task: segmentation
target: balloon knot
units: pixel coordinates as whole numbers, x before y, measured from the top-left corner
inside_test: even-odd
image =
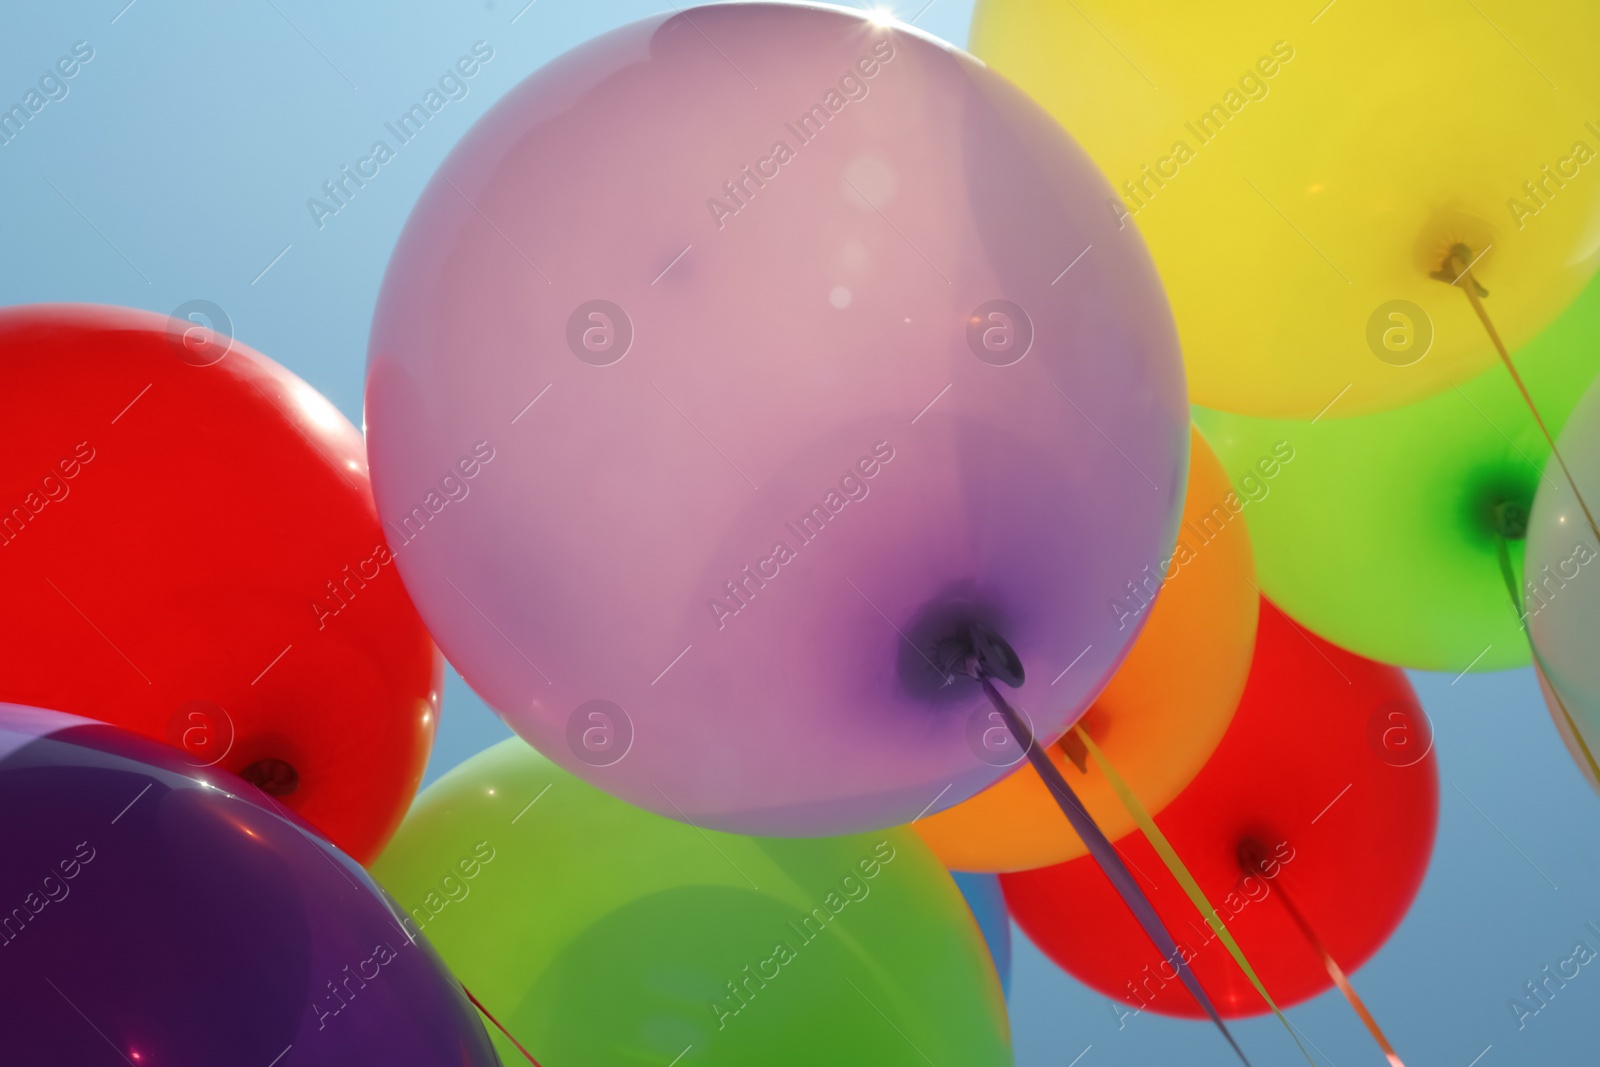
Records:
[[[1521,501],[1508,501],[1497,502],[1493,508],[1493,524],[1498,535],[1503,539],[1509,541],[1525,539],[1529,520],[1528,509]]]
[[[1462,284],[1463,280],[1471,284],[1478,297],[1486,297],[1490,294],[1476,279],[1471,273],[1471,267],[1477,260],[1470,247],[1462,243],[1458,243],[1453,246],[1441,265],[1441,269],[1429,273],[1430,277],[1454,286]]]
[[[1241,839],[1238,845],[1236,854],[1237,862],[1247,875],[1261,875],[1266,869],[1271,856],[1268,849],[1255,838],[1247,836]]]
[[[958,676],[977,678],[988,677],[1015,689],[1023,684],[1025,673],[1019,657],[1009,643],[987,624],[974,621],[967,623],[963,629],[938,641],[934,648],[934,662],[945,678],[945,685],[952,684]]]
[[[1078,736],[1076,730],[1070,730],[1059,739],[1058,747],[1081,773],[1087,773],[1088,750],[1082,739]]]
[[[276,758],[263,758],[248,765],[239,772],[239,776],[270,796],[279,797],[290,795],[296,791],[300,783],[298,771],[292,764]]]

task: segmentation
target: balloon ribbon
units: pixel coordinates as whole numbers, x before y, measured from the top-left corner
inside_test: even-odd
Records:
[[[1489,295],[1470,272],[1476,260],[1467,246],[1457,243],[1446,259],[1442,270],[1431,275],[1436,279],[1461,288],[1469,301],[1551,450],[1579,505],[1591,530],[1600,542],[1600,529],[1562,455],[1553,436],[1546,425],[1482,302],[1482,297]],[[1533,648],[1530,634],[1530,648],[1540,671],[1545,674],[1550,693],[1597,781],[1600,781],[1600,766],[1554,685],[1550,684],[1537,648]],[[1522,597],[1516,583],[1505,540],[1506,534],[1502,530],[1499,547],[1501,569],[1508,586],[1513,608],[1526,632],[1526,619],[1522,609]],[[1461,268],[1453,270],[1459,262]]]
[[[1277,885],[1275,894],[1321,961],[1331,979],[1366,1026],[1369,1032],[1385,1054],[1391,1067],[1405,1067],[1402,1061],[1372,1015],[1358,995],[1342,969],[1333,958],[1282,886]]]
[[[540,1067],[539,1063],[496,1017],[478,1000],[463,983],[460,987],[467,997],[480,1013],[496,1026],[506,1038],[510,1041],[529,1063],[536,1067]]]
[[[1433,273],[1432,277],[1462,289],[1517,388],[1569,484],[1591,530],[1600,542],[1600,529],[1558,447],[1555,439],[1538,410],[1504,343],[1487,312],[1481,299],[1489,294],[1472,275],[1471,267],[1483,253],[1474,258],[1470,248],[1463,244],[1457,244],[1452,249],[1441,271]]]
[[[1082,726],[1074,726],[1073,734],[1088,752],[1136,823],[1155,849],[1170,873],[1180,884],[1191,902],[1200,912],[1240,969],[1286,1029],[1308,1063],[1315,1064],[1284,1015],[1268,992],[1221,918],[1147,810]]]
[[[983,672],[977,678],[1011,733],[1051,792],[1059,807],[1158,951],[1177,969],[1184,985],[1210,1018],[1246,1067],[1250,1064],[1215,1007],[1182,955],[1175,942],[1112,844],[1089,815],[1068,783],[1036,742],[1031,731]]]

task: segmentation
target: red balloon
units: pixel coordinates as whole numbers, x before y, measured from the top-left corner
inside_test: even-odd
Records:
[[[1155,819],[1280,1007],[1303,1001],[1333,984],[1319,957],[1284,905],[1292,902],[1346,974],[1365,962],[1397,927],[1423,881],[1436,829],[1439,779],[1427,719],[1402,671],[1357,656],[1304,631],[1263,598],[1255,653],[1244,695],[1224,740],[1193,782]],[[1155,949],[1091,859],[1084,857],[1055,866],[1001,876],[1009,911],[1036,945],[1073,976],[1131,1009],[1200,1018],[1204,1012],[1176,978],[1176,968]],[[1141,833],[1135,831],[1116,843],[1222,1015],[1236,1018],[1269,1010]],[[1254,842],[1253,874],[1241,866],[1241,845]]]
[[[400,821],[424,771],[437,719],[441,662],[397,575],[375,510],[360,433],[303,380],[245,346],[191,322],[134,310],[86,305],[47,305],[0,310],[0,600],[0,699],[97,718],[177,746],[192,766],[217,765],[254,783],[362,862],[374,858]]]

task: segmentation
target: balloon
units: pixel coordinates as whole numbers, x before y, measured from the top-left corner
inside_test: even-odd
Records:
[[[1527,533],[1525,570],[1522,591],[1522,615],[1535,655],[1548,705],[1570,753],[1592,785],[1596,782],[1586,745],[1593,756],[1600,749],[1600,664],[1595,661],[1594,637],[1600,630],[1600,549],[1582,506],[1558,464],[1550,463],[1535,498]],[[1600,508],[1600,385],[1591,385],[1582,395],[1558,439],[1559,450],[1590,512]]]
[[[269,811],[272,801],[226,772],[193,769],[180,752],[110,726],[59,713],[0,703],[0,808],[13,816],[0,823],[0,897],[11,910],[0,921],[0,1000],[6,1005],[0,1059],[15,1064],[114,1064],[113,1050],[130,1064],[288,1064],[329,1067],[359,1064],[495,1067],[494,1053],[475,1012],[425,940],[409,940],[399,924],[402,917],[362,869],[296,819]]]
[[[1255,656],[1244,697],[1226,737],[1192,784],[1155,819],[1280,1007],[1302,1001],[1331,986],[1331,978],[1277,895],[1292,901],[1346,974],[1363,964],[1397,927],[1421,884],[1432,848],[1438,809],[1438,774],[1428,721],[1402,671],[1358,657],[1303,631],[1264,599]],[[1010,912],[1034,944],[1075,977],[1132,1010],[1201,1018],[1200,1008],[1118,902],[1110,886],[1088,857],[1001,878]],[[1150,900],[1179,940],[1179,948],[1223,1015],[1235,1018],[1268,1010],[1144,837],[1134,832],[1116,844],[1151,887]],[[1261,848],[1257,874],[1244,874],[1240,846],[1250,840]]]
[[[97,718],[179,747],[191,767],[230,770],[277,797],[359,861],[372,858],[397,825],[423,774],[437,719],[441,661],[399,581],[371,498],[361,435],[303,380],[228,336],[184,317],[89,305],[49,305],[0,310],[0,559],[0,600],[27,608],[0,615],[0,698]],[[221,323],[222,309],[207,304],[192,311]]]
[[[952,878],[961,892],[978,924],[998,976],[1003,994],[1008,996],[1011,985],[1012,957],[1009,916],[1005,908],[1003,893],[997,877],[991,874],[952,871]]]
[[[478,998],[545,1066],[670,1062],[675,1056],[698,1065],[810,1065],[830,1063],[1011,1065],[1012,1060],[1002,994],[976,924],[952,882],[925,847],[903,829],[831,839],[758,839],[705,831],[634,808],[567,774],[514,737],[466,761],[424,792],[373,871],[409,912],[408,930],[421,930]]]
[[[1588,744],[1586,740],[1581,740],[1575,729],[1576,723],[1570,719],[1571,711],[1557,695],[1536,662],[1534,668],[1541,692],[1559,735],[1570,756],[1592,789],[1600,793],[1600,778],[1597,774],[1595,765],[1590,762],[1595,750],[1590,749],[1587,756],[1584,751]]]
[[[1528,648],[1499,558],[1504,543],[1510,564],[1521,566],[1522,534],[1549,449],[1513,380],[1502,366],[1433,398],[1380,414],[1312,423],[1254,419],[1196,408],[1195,420],[1230,471],[1247,469],[1248,461],[1285,441],[1296,457],[1248,512],[1263,592],[1295,618],[1334,643],[1376,660],[1432,671],[1501,670],[1528,663]],[[1555,432],[1600,367],[1600,282],[1595,282],[1551,327],[1517,354],[1517,365],[1542,416]],[[1543,479],[1560,480],[1554,468]]]
[[[898,824],[971,795],[1004,772],[984,737],[998,732],[978,684],[940,667],[981,623],[1011,643],[1028,675],[1018,697],[1043,740],[1059,735],[1110,677],[1133,635],[1105,607],[1173,545],[1186,460],[1186,403],[1172,323],[1146,252],[1104,214],[1105,182],[1047,115],[972,58],[909,29],[838,8],[740,3],[657,17],[602,35],[535,74],[494,107],[448,157],[407,223],[383,284],[371,339],[366,411],[379,512],[401,531],[400,572],[446,656],[518,733],[563,766],[629,802],[706,827],[775,835],[824,835]]]
[[[1600,38],[1600,7],[1584,0],[1501,8],[1492,15],[1456,0],[1353,0],[1294,15],[1270,4],[1175,4],[1138,0],[1062,5],[1049,0],[981,0],[971,35],[973,51],[1036,98],[1084,145],[1118,190],[1104,208],[1145,237],[1169,290],[1196,403],[1254,415],[1308,418],[1331,406],[1335,418],[1398,406],[1464,381],[1495,363],[1495,354],[1463,293],[1433,277],[1457,245],[1467,246],[1491,316],[1513,349],[1531,338],[1574,298],[1600,262],[1600,84],[1589,43]]]
[[[1244,518],[1255,514],[1248,497],[1233,493],[1227,473],[1198,432],[1192,432],[1188,490],[1176,550],[1154,563],[1107,606],[1110,613],[1131,626],[1150,616],[1126,661],[1085,715],[1081,723],[1150,811],[1159,810],[1188,784],[1222,739],[1243,691],[1255,635],[1259,596],[1254,586],[1250,535]],[[1043,780],[1025,765],[969,801],[911,824],[949,867],[962,870],[1014,871],[1046,866],[1086,854],[1084,844],[1070,828]],[[1133,829],[1135,823],[1103,774],[1087,759],[1080,771],[1068,755],[1069,738],[1048,752],[1097,823],[1113,840]],[[1269,447],[1258,470],[1251,459],[1237,459],[1235,469],[1265,485],[1283,469]]]

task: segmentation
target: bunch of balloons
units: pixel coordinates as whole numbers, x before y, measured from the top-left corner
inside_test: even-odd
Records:
[[[1016,779],[925,823],[924,834],[953,864],[1002,871],[1011,913],[1061,965],[1135,1011],[1217,1015],[1178,980],[1190,965],[1223,1014],[1274,1009],[1336,984],[1394,1064],[1400,1059],[1346,974],[1382,944],[1415,894],[1431,845],[1437,786],[1429,722],[1391,665],[1462,673],[1534,664],[1558,732],[1589,781],[1600,790],[1600,678],[1587,645],[1600,614],[1600,585],[1583,574],[1600,553],[1600,391],[1591,385],[1600,369],[1600,189],[1582,173],[1600,154],[1600,81],[1576,41],[1600,33],[1600,11],[1568,2],[1517,16],[1513,39],[1481,12],[1440,3],[1327,5],[1307,19],[1240,7],[1179,9],[1123,0],[1069,8],[1023,0],[980,0],[971,38],[975,52],[1030,93],[1069,129],[1116,186],[1105,210],[1148,241],[1173,305],[1199,428],[1233,480],[1237,510],[1249,528],[1263,612],[1247,689],[1220,744],[1170,732],[1147,745],[1182,736],[1196,765],[1171,783],[1144,779],[1134,744],[1118,728],[1150,717],[1151,708],[1087,716],[1049,756],[1069,779],[1109,782],[1142,831],[1117,843],[1134,867],[1155,873],[1161,915],[1185,933],[1179,952],[1156,953],[1086,859],[1041,853],[1031,818],[1047,812],[1034,782]],[[1134,680],[1138,654],[1185,590],[1175,567],[1146,633],[1100,703]],[[1020,843],[983,829],[984,815],[1007,815],[1031,829]],[[1192,481],[1185,515],[1207,510]],[[1193,643],[1213,636],[1204,622],[1190,625]],[[1205,699],[1182,699],[1202,722]],[[1353,68],[1382,73],[1350,82]]]
[[[182,319],[107,307],[58,305],[0,311],[0,449],[8,458],[0,542],[0,588],[14,607],[0,624],[0,796],[11,817],[0,831],[0,943],[15,959],[3,978],[8,1020],[0,1044],[7,1062],[92,1062],[110,1046],[130,1062],[313,1063],[494,1064],[494,1053],[469,1003],[432,950],[397,926],[398,913],[356,862],[374,859],[402,819],[422,773],[437,721],[440,659],[398,576],[372,500],[361,435],[305,382],[235,340]]]
[[[1519,27],[1570,88],[1563,94],[1474,13],[1432,1],[1395,8],[1351,2],[1292,25],[1265,11],[981,0],[968,55],[886,18],[807,4],[740,3],[681,10],[604,33],[526,78],[469,130],[426,187],[396,245],[373,316],[363,436],[304,382],[221,331],[132,310],[62,304],[0,311],[1,587],[17,605],[0,632],[0,800],[34,814],[0,828],[0,939],[32,962],[2,980],[24,1021],[0,1035],[1,1058],[89,1057],[108,1042],[131,1063],[915,1063],[1008,1064],[1009,918],[1065,969],[1130,1012],[1208,1017],[1244,1061],[1227,1022],[1339,988],[1393,1063],[1401,1060],[1349,977],[1396,929],[1421,884],[1435,836],[1439,778],[1431,728],[1400,668],[1481,670],[1535,663],[1560,735],[1599,790],[1600,674],[1586,641],[1600,617],[1600,281],[1600,182],[1578,178],[1600,151],[1600,82],[1582,47],[1600,35],[1600,11],[1562,2]],[[413,801],[438,719],[441,666],[434,644],[519,736],[466,761]]]

